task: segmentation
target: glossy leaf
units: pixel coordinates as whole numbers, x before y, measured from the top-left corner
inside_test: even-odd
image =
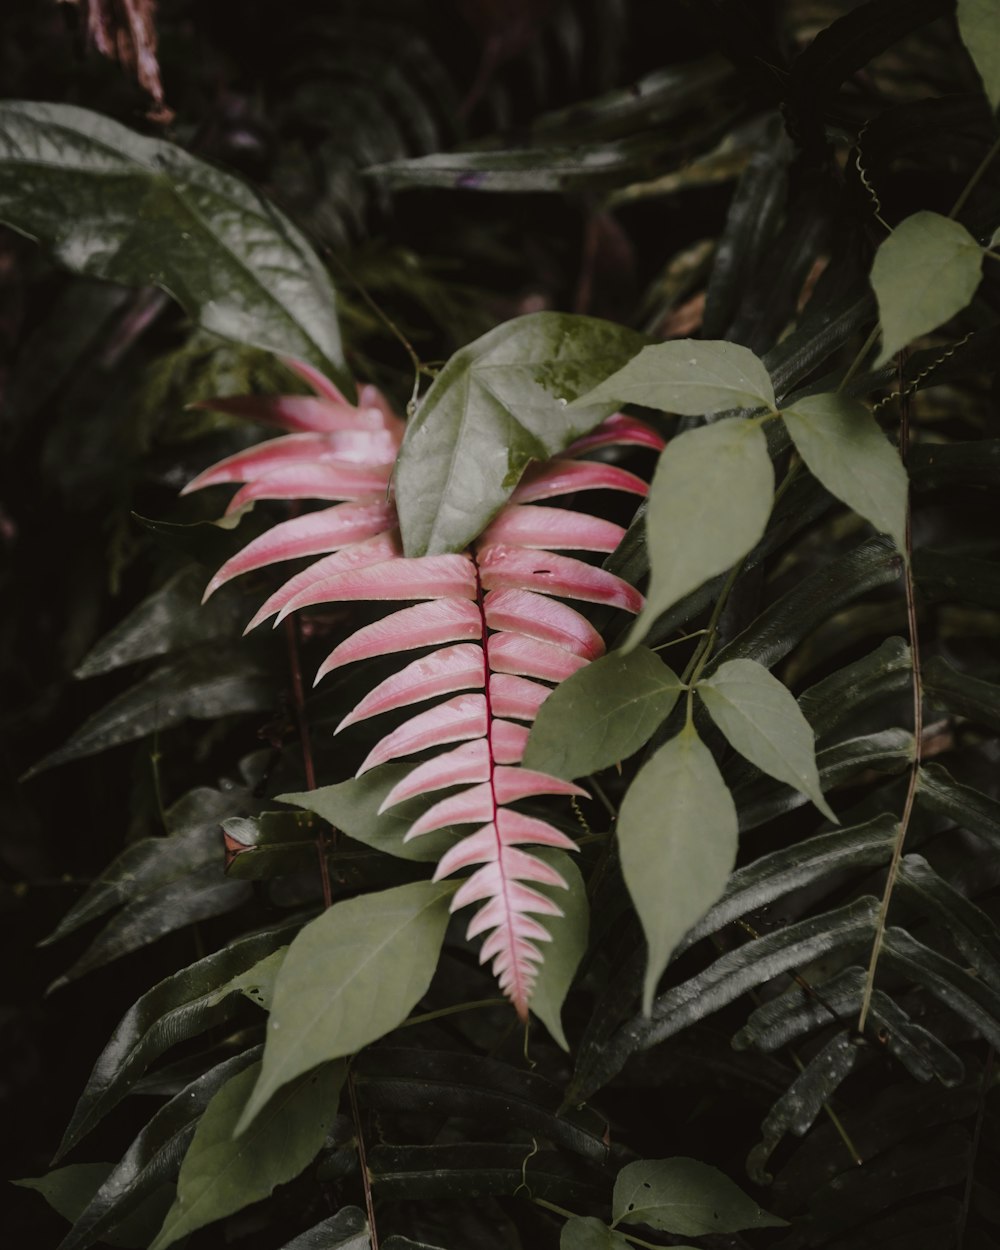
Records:
[[[976,723],[1000,730],[1000,684],[961,672],[939,656],[934,656],[926,663],[924,675],[924,688],[929,698],[959,716],[965,717]]]
[[[52,248],[59,260],[73,271],[130,286],[157,285],[177,300],[197,323],[220,336],[309,361],[336,376],[343,363],[333,289],[326,272],[300,232],[257,191],[169,143],[135,134],[111,119],[71,105],[8,101],[0,108],[0,220]],[[71,201],[75,208],[69,215],[61,207]]]
[[[59,1214],[74,1222],[114,1165],[105,1163],[86,1163],[66,1166],[55,1170],[42,1177],[19,1179],[11,1183],[38,1191]],[[128,1250],[147,1246],[167,1207],[173,1198],[174,1188],[172,1184],[164,1184],[159,1187],[127,1217],[104,1233],[103,1240],[106,1244]]]
[[[574,1216],[564,1224],[560,1237],[560,1250],[630,1250],[631,1244],[621,1234],[610,1228],[602,1221],[592,1217]]]
[[[397,504],[407,556],[435,555],[461,549],[478,536],[508,498],[530,461],[550,459],[614,410],[611,403],[570,410],[568,404],[639,349],[643,340],[632,331],[606,322],[558,313],[537,313],[505,323],[456,353],[437,377],[409,425],[395,473]]]
[[[646,648],[640,646],[627,653],[617,652],[599,658],[560,684],[542,705],[530,733],[524,759],[524,765],[559,777],[574,778],[591,774],[627,758],[645,744],[672,709],[682,689],[678,678],[666,664]]]
[[[711,676],[699,682],[696,688],[712,718],[736,750],[767,774],[794,787],[809,798],[827,818],[838,824],[837,818],[823,797],[817,765],[813,732],[790,691],[761,665],[753,660],[731,660],[719,666]]]
[[[921,211],[905,219],[878,248],[872,268],[871,281],[877,298],[883,343],[876,364],[882,364],[915,339],[933,330],[960,312],[970,303],[981,279],[982,250],[965,227],[936,213]]]
[[[739,408],[774,410],[775,398],[769,375],[760,360],[744,346],[723,341],[703,341],[686,339],[644,347],[634,359],[579,400],[580,404],[631,403],[678,414],[695,416]]]
[[[958,0],[957,14],[960,34],[979,72],[991,109],[995,112],[1000,104],[1000,47],[998,43],[997,32],[1000,27],[1000,4],[995,0]]]
[[[370,1250],[370,1241],[367,1220],[363,1211],[357,1207],[350,1206],[342,1208],[336,1215],[322,1221],[285,1244],[280,1250]],[[391,1238],[382,1243],[386,1250],[391,1250],[391,1242],[395,1239]]]
[[[278,978],[268,1028],[268,1036],[260,1078],[240,1118],[237,1131],[244,1132],[276,1091],[318,1064],[349,1055],[396,1028],[425,993],[435,969],[446,926],[452,885],[421,881],[335,904],[303,929],[291,945]]]
[[[904,551],[907,501],[907,476],[900,457],[882,433],[867,407],[859,401],[839,394],[824,394],[805,397],[782,411],[782,417],[793,441],[806,466],[830,492],[871,523],[877,531],[890,534],[899,551]]]
[[[195,1230],[269,1196],[277,1185],[293,1179],[312,1161],[322,1145],[337,1113],[338,1096],[346,1075],[345,1063],[327,1063],[289,1083],[261,1110],[250,1130],[235,1138],[233,1132],[260,1073],[258,1063],[229,1079],[213,1097],[202,1115],[180,1169],[175,1201],[149,1250],[162,1250]]]
[[[615,1184],[612,1205],[614,1223],[645,1224],[660,1230],[692,1236],[731,1233],[753,1228],[784,1226],[787,1222],[767,1213],[718,1169],[690,1158],[674,1158],[655,1161],[642,1160],[628,1165],[620,1172]]]
[[[917,804],[947,817],[961,828],[965,828],[983,838],[996,848],[1000,848],[1000,801],[976,789],[957,782],[942,765],[925,763],[920,770],[916,800]]]
[[[646,604],[628,639],[632,646],[645,635],[659,615],[710,578],[726,571],[756,545],[765,530],[773,499],[774,477],[765,436],[758,425],[734,418],[688,431],[675,438],[662,453],[650,490],[646,520],[651,575]]]
[[[679,940],[721,895],[736,858],[738,827],[736,809],[711,754],[690,725],[660,749],[639,771],[620,808],[617,832],[623,875],[648,943],[648,960],[643,993],[644,1010],[648,1014],[659,978]]]

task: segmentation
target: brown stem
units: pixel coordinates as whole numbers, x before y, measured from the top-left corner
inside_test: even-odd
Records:
[[[374,1205],[370,1173],[368,1168],[366,1147],[361,1122],[353,1071],[349,1066],[347,1081],[349,1098],[358,1151],[369,1228],[370,1250],[379,1250],[379,1242],[374,1212]]]

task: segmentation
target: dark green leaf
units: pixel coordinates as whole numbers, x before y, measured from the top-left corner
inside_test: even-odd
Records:
[[[616,652],[603,656],[563,681],[543,703],[530,734],[523,762],[526,767],[569,780],[593,773],[627,758],[642,747],[673,708],[682,688],[676,674],[656,656],[642,646],[626,653]],[[571,724],[575,732],[566,733]]]
[[[630,1250],[631,1244],[621,1235],[596,1218],[576,1216],[568,1220],[563,1227],[560,1238],[560,1250]]]
[[[563,1004],[587,947],[589,924],[589,907],[585,883],[573,857],[563,852],[538,847],[533,854],[557,870],[567,883],[568,889],[557,888],[548,892],[564,913],[547,919],[546,926],[553,940],[546,946],[544,959],[538,970],[529,1004],[532,1012],[540,1019],[556,1042],[565,1050],[569,1050],[561,1018]]]
[[[132,286],[158,285],[178,301],[195,321],[220,336],[306,360],[342,379],[343,361],[332,286],[323,267],[302,236],[280,211],[247,185],[164,141],[140,136],[108,118],[70,105],[7,101],[0,110],[0,219],[21,233],[44,242],[70,270]]]
[[[960,34],[979,72],[991,109],[995,112],[1000,104],[1000,43],[996,34],[1000,28],[1000,3],[996,0],[958,0],[957,14]]]
[[[904,929],[890,926],[886,931],[881,958],[886,967],[923,986],[981,1033],[995,1047],[1000,1045],[1000,994],[964,968],[915,939]]]
[[[638,351],[644,340],[634,332],[609,322],[561,313],[537,313],[502,324],[455,354],[437,377],[408,426],[395,473],[397,507],[407,556],[423,556],[461,549],[478,536],[508,498],[530,461],[552,458],[614,410],[613,402],[570,407],[570,403]]]
[[[612,1207],[614,1223],[645,1224],[659,1230],[693,1236],[729,1233],[754,1228],[783,1226],[787,1222],[767,1213],[718,1169],[691,1158],[672,1158],[663,1160],[643,1160],[629,1164],[619,1173],[614,1189]]]
[[[1000,562],[923,549],[914,554],[913,564],[914,576],[922,596],[931,601],[960,602],[977,604],[992,609],[1000,609]]]
[[[973,788],[958,783],[943,766],[936,764],[925,764],[920,769],[916,800],[918,804],[947,817],[960,827],[976,834],[1000,850],[1000,801]]]
[[[892,637],[882,642],[875,650],[832,674],[804,692],[799,699],[799,705],[820,741],[828,737],[872,703],[906,692],[913,681],[909,647],[904,638]]]
[[[1000,931],[990,917],[940,876],[921,855],[911,854],[903,857],[900,864],[897,885],[901,895],[930,917],[942,923],[970,969],[1000,993]]]
[[[435,969],[448,918],[448,902],[455,884],[420,881],[335,904],[304,928],[290,946],[277,980],[260,1080],[240,1119],[237,1131],[244,1132],[274,1093],[288,1082],[321,1063],[354,1053],[397,1027],[426,992]]]
[[[954,485],[1000,486],[1000,439],[981,439],[954,444],[920,443],[911,448],[908,462],[912,483],[918,489],[935,490]]]
[[[86,1206],[91,1196],[114,1166],[107,1163],[69,1165],[49,1173],[43,1177],[17,1180],[12,1183],[38,1191],[60,1215],[72,1222]],[[165,1184],[156,1189],[145,1201],[117,1226],[107,1231],[103,1238],[108,1245],[130,1249],[146,1246],[173,1198],[174,1188],[172,1184]]]
[[[367,1220],[361,1208],[350,1206],[341,1209],[337,1214],[319,1223],[283,1246],[281,1250],[369,1250],[370,1244]],[[391,1242],[396,1239],[391,1238],[382,1243],[384,1250],[391,1250]]]
[[[259,1075],[259,1063],[230,1078],[211,1099],[200,1120],[180,1169],[175,1202],[150,1250],[162,1250],[189,1233],[269,1196],[277,1185],[295,1178],[317,1155],[336,1116],[339,1092],[346,1076],[346,1065],[342,1061],[324,1065],[287,1084],[260,1112],[253,1127],[235,1139],[234,1130]]]
[[[225,843],[226,875],[239,880],[265,880],[279,875],[316,869],[318,862],[318,838],[323,827],[316,816],[308,812],[273,811],[263,813],[258,817],[230,817],[222,822]]]
[[[939,656],[933,656],[924,667],[923,678],[924,692],[931,701],[944,707],[950,712],[996,730],[1000,730],[1000,685],[959,672]]]

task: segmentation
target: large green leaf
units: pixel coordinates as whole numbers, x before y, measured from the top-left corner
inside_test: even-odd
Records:
[[[905,550],[905,530],[907,499],[907,476],[900,457],[882,433],[867,407],[858,400],[832,393],[805,397],[781,413],[796,448],[809,469],[828,490],[867,520],[878,530],[890,534],[900,551]]]
[[[338,1096],[346,1075],[346,1064],[335,1061],[305,1073],[276,1093],[258,1115],[252,1128],[234,1139],[235,1126],[260,1074],[260,1064],[255,1064],[231,1078],[211,1099],[201,1118],[180,1169],[176,1198],[150,1250],[161,1250],[195,1230],[269,1196],[276,1186],[295,1178],[317,1155],[337,1114]]]
[[[823,796],[817,766],[813,731],[790,691],[764,667],[754,660],[729,660],[696,687],[712,718],[736,750],[762,771],[806,794],[825,816],[837,823],[837,818]]]
[[[70,270],[130,286],[157,285],[177,300],[197,323],[223,337],[307,360],[342,380],[343,361],[333,289],[324,268],[299,231],[276,208],[248,185],[166,142],[138,135],[110,119],[71,105],[9,101],[0,106],[0,221],[46,244]]]
[[[617,652],[599,658],[559,684],[542,705],[531,730],[523,762],[526,767],[570,780],[595,772],[626,759],[641,748],[672,709],[682,689],[679,679],[656,655],[642,646],[627,653]]]
[[[632,646],[644,636],[659,615],[710,578],[726,571],[754,547],[764,532],[770,513],[774,489],[774,476],[765,436],[759,425],[739,419],[729,419],[682,433],[667,446],[659,461],[650,489],[646,521],[651,575],[646,604],[628,639]]]
[[[784,1226],[787,1222],[769,1214],[717,1169],[694,1159],[681,1157],[662,1160],[642,1160],[629,1164],[620,1172],[615,1184],[612,1205],[614,1223],[645,1224],[660,1230],[692,1236],[731,1233],[752,1228]]]
[[[504,323],[456,353],[435,380],[408,427],[395,472],[396,496],[406,555],[419,556],[457,550],[471,542],[505,503],[530,461],[551,458],[615,410],[612,402],[571,406],[571,402],[641,349],[643,337],[614,323],[560,313],[537,313]]]
[[[448,901],[456,885],[420,881],[335,904],[303,929],[290,946],[277,981],[261,1075],[239,1121],[238,1132],[243,1132],[278,1088],[321,1063],[351,1054],[396,1028],[425,993],[435,969],[448,918]]]
[[[567,1221],[561,1232],[559,1250],[630,1250],[631,1244],[621,1234],[610,1228],[602,1221],[593,1217],[575,1216]]]
[[[532,853],[556,869],[567,883],[568,889],[557,888],[548,892],[564,913],[546,919],[546,926],[553,940],[545,946],[544,959],[539,968],[530,1000],[531,1011],[540,1019],[556,1042],[565,1050],[569,1050],[561,1018],[562,1007],[578,967],[587,947],[589,924],[589,908],[585,883],[573,857],[566,853],[538,847]]]
[[[739,408],[774,410],[775,398],[770,377],[760,360],[744,346],[723,341],[700,341],[687,339],[644,347],[629,363],[578,400],[579,405],[632,403],[673,413],[694,416]]]
[[[982,79],[987,97],[994,112],[1000,105],[1000,27],[1000,0],[958,0],[957,11],[959,31]]]
[[[617,829],[623,876],[645,932],[648,948],[648,961],[644,984],[644,1010],[648,1012],[660,976],[679,940],[721,895],[736,858],[738,831],[736,807],[709,750],[703,745],[690,724],[679,735],[661,747],[639,772],[622,802]]]
[[[883,343],[876,364],[883,364],[914,339],[935,329],[961,311],[970,303],[981,279],[982,251],[976,241],[962,225],[933,212],[921,211],[905,219],[879,247],[872,268],[871,279],[878,303]]]

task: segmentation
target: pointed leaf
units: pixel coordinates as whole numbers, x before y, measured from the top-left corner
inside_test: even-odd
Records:
[[[289,601],[278,616],[279,622],[292,612],[317,603],[368,600],[440,599],[450,597],[474,598],[476,592],[475,571],[468,556],[453,554],[417,559],[389,558],[378,563],[362,566],[321,580]]]
[[[921,211],[903,220],[879,247],[873,263],[871,281],[877,298],[883,343],[875,366],[883,364],[914,339],[933,330],[963,310],[971,301],[981,280],[982,250],[963,225],[932,212]]]
[[[357,775],[361,776],[377,765],[433,747],[484,736],[487,731],[487,701],[484,694],[462,694],[448,700],[412,717],[378,742],[359,767]]]
[[[563,648],[525,636],[519,633],[499,632],[491,635],[489,639],[489,664],[491,672],[541,678],[546,681],[559,683],[566,680],[586,665],[587,660]]]
[[[641,594],[623,580],[608,572],[571,557],[497,544],[484,548],[478,559],[482,585],[488,589],[515,589],[603,604],[635,613],[641,609],[643,602]]]
[[[343,361],[333,290],[325,270],[298,230],[256,190],[171,144],[136,134],[108,118],[71,105],[8,101],[0,108],[0,219],[21,233],[46,243],[70,270],[130,286],[158,285],[179,302],[196,322],[222,337],[310,361],[332,375],[342,376]],[[74,208],[68,215],[62,207],[72,201]]]
[[[537,467],[529,468],[509,499],[513,505],[526,505],[541,500],[559,497],[585,490],[611,490],[644,497],[649,488],[643,479],[628,471],[602,461],[580,461],[556,458],[547,460]]]
[[[13,1180],[13,1184],[38,1191],[60,1215],[72,1222],[76,1219],[114,1165],[106,1163],[84,1163],[56,1169],[41,1177]],[[130,1250],[147,1246],[173,1197],[174,1186],[168,1183],[160,1186],[143,1202],[120,1222],[106,1232],[103,1238],[105,1244]]]
[[[360,1208],[349,1206],[342,1209],[335,1215],[317,1224],[284,1245],[280,1250],[371,1250],[367,1219]],[[383,1244],[384,1250],[391,1250],[392,1237]]]
[[[882,433],[867,407],[859,401],[837,394],[807,396],[781,413],[796,448],[809,469],[828,490],[867,520],[879,531],[890,534],[899,551],[904,551],[907,498],[907,475],[898,454]]]
[[[486,595],[483,606],[488,627],[496,631],[508,631],[562,647],[586,659],[593,659],[604,653],[604,642],[592,625],[580,613],[566,605],[530,591],[520,590],[493,590]]]
[[[538,970],[530,1000],[530,1009],[542,1022],[553,1038],[565,1051],[570,1050],[561,1020],[562,1007],[587,946],[589,922],[589,909],[584,879],[572,857],[561,851],[535,847],[532,853],[556,869],[569,888],[558,892],[558,902],[563,915],[548,919],[547,926],[553,940]]]
[[[774,410],[775,396],[769,375],[760,360],[746,347],[723,341],[699,341],[686,339],[645,347],[625,366],[579,400],[578,404],[615,403],[632,403],[672,413],[695,416],[739,408]]]
[[[651,487],[646,518],[651,575],[646,605],[628,638],[631,646],[640,640],[660,614],[715,575],[725,572],[754,547],[764,533],[773,500],[774,477],[765,437],[759,426],[736,418],[688,431],[675,438],[662,453]]]
[[[813,732],[790,691],[761,665],[751,660],[731,660],[721,665],[712,676],[699,682],[696,688],[713,719],[736,750],[767,774],[794,787],[810,799],[829,820],[840,823],[823,796],[817,766]]]
[[[731,1233],[753,1228],[785,1226],[787,1222],[769,1214],[717,1169],[692,1158],[673,1158],[657,1161],[638,1161],[623,1168],[615,1183],[612,1210],[615,1223],[646,1224],[656,1229],[691,1236]]]
[[[940,764],[926,764],[920,770],[916,800],[918,805],[944,815],[961,828],[965,828],[986,840],[994,847],[1000,849],[1000,801],[973,788],[959,783]]]
[[[1000,28],[1000,3],[996,0],[958,0],[958,22],[960,34],[980,74],[991,108],[995,113],[1000,103],[1000,44],[997,33]]]
[[[525,753],[525,766],[566,778],[585,776],[628,758],[648,741],[659,724],[669,715],[682,689],[679,679],[655,654],[640,646],[627,653],[616,652],[598,659],[558,685],[539,710]]]
[[[180,1169],[176,1200],[150,1250],[162,1250],[195,1230],[271,1195],[275,1187],[296,1177],[318,1153],[336,1116],[338,1096],[346,1075],[346,1064],[336,1061],[304,1074],[276,1093],[248,1131],[234,1139],[234,1129],[261,1071],[258,1063],[231,1078],[213,1097],[201,1118]]]
[[[335,904],[303,929],[289,949],[277,981],[260,1079],[240,1118],[237,1131],[244,1132],[276,1091],[318,1064],[353,1053],[397,1027],[426,992],[435,969],[445,930],[453,885],[421,881]]]
[[[444,598],[404,608],[358,630],[333,650],[318,670],[316,681],[338,666],[382,655],[455,641],[480,638],[482,634],[482,619],[478,605],[468,599]]]
[[[495,543],[549,550],[565,549],[608,553],[615,550],[625,532],[623,527],[600,518],[562,508],[511,504],[503,509],[495,521],[488,527],[477,541],[478,550]]]
[[[413,662],[380,683],[348,713],[337,726],[336,733],[363,719],[464,689],[484,688],[485,682],[483,648],[468,644],[459,644],[442,648]]]
[[[648,961],[644,984],[644,1010],[648,1013],[659,978],[679,940],[722,894],[736,857],[738,830],[736,808],[709,750],[702,744],[691,725],[657,751],[637,774],[621,806],[617,830],[623,875],[648,943]]]
[[[455,354],[437,377],[407,429],[395,477],[400,522],[407,556],[419,556],[459,550],[472,541],[504,504],[531,460],[548,460],[611,413],[612,404],[570,410],[567,404],[638,350],[644,340],[621,326],[585,317],[546,312],[521,317],[501,325]]]
[[[600,1220],[593,1217],[574,1216],[565,1223],[561,1233],[559,1250],[631,1250],[631,1244],[619,1233],[610,1228]]]

